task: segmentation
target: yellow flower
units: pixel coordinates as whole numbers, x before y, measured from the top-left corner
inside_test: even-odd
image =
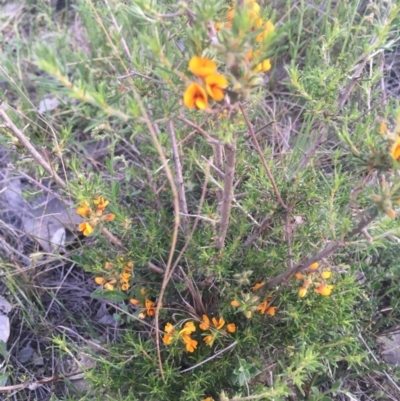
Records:
[[[192,334],[192,333],[196,331],[196,328],[193,322],[192,321],[188,321],[190,322],[185,323],[184,327],[179,333],[179,335],[183,336]]]
[[[92,224],[88,222],[84,222],[79,224],[79,231],[82,231],[84,236],[88,236],[93,232],[94,228]]]
[[[318,269],[319,265],[319,264],[320,263],[316,262],[307,267],[310,269],[314,270]]]
[[[96,205],[97,205],[96,211],[99,212],[103,212],[109,203],[109,201],[105,201],[103,197],[101,196],[94,200],[93,199],[93,203]]]
[[[123,272],[125,273],[120,274],[120,277],[121,281],[125,283],[129,281],[129,280],[132,275],[133,274],[129,273]]]
[[[258,43],[262,42],[267,38],[274,33],[275,29],[275,28],[272,22],[269,19],[264,25],[264,29],[256,38],[256,42]]]
[[[193,82],[186,89],[183,100],[186,107],[190,109],[195,108],[199,110],[203,110],[207,107],[208,99],[206,91],[198,84]]]
[[[181,337],[183,341],[185,344],[186,350],[191,353],[194,352],[197,347],[198,343],[197,341],[192,339],[189,335],[185,335]]]
[[[195,75],[199,77],[204,78],[207,76],[216,72],[217,67],[215,62],[207,58],[203,58],[198,56],[194,56],[190,59],[189,64],[189,70]]]
[[[199,327],[200,329],[206,331],[204,330],[209,330],[210,326],[210,322],[209,318],[205,315],[203,315],[202,318],[202,323],[200,323]]]
[[[302,287],[299,289],[298,296],[301,297],[305,297],[306,293],[307,295],[308,288],[304,287]]]
[[[252,291],[255,291],[261,288],[265,285],[265,282],[259,282],[261,283],[257,283],[252,287],[251,288]]]
[[[105,282],[105,281],[104,277],[95,277],[95,280],[96,284],[101,285]]]
[[[329,271],[324,271],[321,273],[321,277],[325,279],[329,279],[331,276],[331,272]]]
[[[266,59],[260,63],[255,67],[254,71],[257,72],[266,72],[270,70],[271,68],[271,64],[270,59]]]
[[[140,301],[136,299],[130,299],[129,301],[132,305],[136,306],[140,305]]]
[[[128,290],[130,286],[128,283],[122,283],[121,286],[121,290],[124,291]]]
[[[332,289],[333,289],[333,285],[329,285],[321,284],[315,290],[315,292],[319,293],[320,295],[327,296],[331,295]]]
[[[89,217],[92,211],[87,202],[81,202],[79,206],[76,210],[76,213],[82,217],[85,218]]]
[[[230,303],[232,307],[237,307],[241,304],[236,300],[234,300]]]
[[[223,88],[226,88],[228,85],[227,79],[222,75],[218,74],[209,74],[205,79],[206,89],[209,96],[213,99],[217,101],[221,101],[224,97],[224,93]]]
[[[390,152],[393,158],[397,161],[399,161],[400,159],[400,137],[398,137],[396,141],[393,145]]]
[[[273,306],[271,306],[266,310],[266,314],[270,315],[271,316],[275,316],[277,307]]]
[[[231,323],[227,325],[227,331],[231,333],[234,333],[236,331],[236,327],[234,323]]]
[[[214,325],[217,329],[221,329],[225,324],[225,320],[222,317],[218,319],[214,317],[213,319],[212,317],[212,321]]]
[[[145,300],[146,314],[149,316],[154,316],[155,314],[155,303],[147,299]]]

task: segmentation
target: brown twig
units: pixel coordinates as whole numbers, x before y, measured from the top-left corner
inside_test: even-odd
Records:
[[[239,107],[242,113],[248,128],[249,133],[252,139],[260,158],[265,170],[273,188],[275,194],[280,205],[285,209],[288,209],[284,202],[278,189],[274,179],[266,161],[255,134],[253,128],[245,111],[241,103],[239,103]]]
[[[226,162],[226,166],[225,170],[223,191],[222,195],[221,212],[221,216],[218,235],[217,242],[217,246],[219,250],[223,249],[225,244],[225,240],[229,224],[230,213],[232,204],[233,194],[233,184],[235,172],[236,154],[236,136],[234,135],[230,144],[225,144]]]
[[[170,139],[172,152],[174,161],[176,180],[178,192],[180,208],[180,213],[184,216],[183,223],[183,230],[185,234],[187,234],[188,226],[188,222],[187,217],[185,217],[188,213],[183,177],[182,172],[182,167],[180,159],[179,151],[176,138],[174,126],[172,120],[168,120],[167,127]]]
[[[293,275],[306,269],[312,264],[319,261],[328,256],[334,252],[343,245],[354,236],[361,233],[378,215],[378,211],[375,207],[365,212],[365,213],[355,228],[348,233],[344,239],[338,240],[331,243],[324,248],[315,255],[306,259],[299,264],[281,274],[267,283],[266,288],[270,289],[275,287],[279,285],[283,282],[288,281]]]

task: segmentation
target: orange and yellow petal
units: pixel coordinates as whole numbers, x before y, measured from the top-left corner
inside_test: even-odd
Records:
[[[321,277],[325,279],[329,279],[331,276],[331,272],[329,271],[324,271],[321,273]]]
[[[142,295],[146,295],[147,293],[147,289],[143,287],[140,289],[140,292]]]
[[[262,303],[258,305],[256,310],[262,314],[264,314],[266,312],[267,306],[267,301],[266,301],[262,302]]]
[[[267,314],[271,316],[275,316],[277,308],[278,307],[273,306],[271,306],[267,308],[266,313]]]
[[[298,292],[298,296],[301,297],[301,298],[306,296],[308,290],[309,289],[305,287],[301,287]]]
[[[299,273],[296,273],[295,275],[296,279],[300,280],[304,279],[304,278],[303,274]]]
[[[315,293],[316,292],[323,296],[327,296],[331,295],[332,289],[333,289],[333,285],[329,285],[321,284],[315,289]]]
[[[83,231],[82,232],[84,236],[88,236],[93,232],[94,228],[92,224],[88,222],[84,222],[79,224],[79,231]]]
[[[236,325],[233,323],[231,323],[227,325],[227,331],[231,333],[234,333],[236,330]]]
[[[130,287],[131,286],[127,283],[122,283],[121,286],[121,290],[123,291],[127,291]]]
[[[190,322],[185,323],[184,327],[183,328],[179,333],[179,335],[183,336],[192,334],[192,333],[196,331],[196,328],[193,322],[190,321]]]
[[[185,345],[187,351],[192,353],[193,352],[194,352],[197,347],[198,343],[195,339],[194,341],[190,336],[183,336],[182,339],[184,341]]]
[[[316,262],[308,266],[309,269],[314,270],[318,269],[319,268],[319,264],[320,263]]]
[[[172,343],[173,337],[170,335],[166,334],[164,335],[162,340],[165,345],[170,345]]]
[[[398,137],[396,141],[393,145],[390,152],[393,158],[397,161],[399,161],[400,159],[400,137]]]
[[[207,107],[208,103],[208,97],[206,92],[203,87],[198,84],[194,82],[187,87],[183,98],[184,104],[187,108],[191,109],[195,108],[199,110],[203,110]]]
[[[210,320],[207,315],[203,315],[202,318],[202,323],[200,323],[199,328],[204,331],[209,329],[210,327]]]
[[[190,71],[195,75],[201,78],[205,78],[207,76],[216,72],[217,68],[217,66],[215,62],[207,58],[203,58],[198,56],[194,56],[190,59],[188,67]]]
[[[80,206],[76,209],[76,213],[82,217],[85,218],[89,217],[92,211],[91,211],[90,207],[84,206]]]
[[[136,299],[130,299],[129,301],[132,305],[136,306],[140,305],[140,301]]]
[[[218,74],[209,74],[205,79],[206,89],[209,96],[213,99],[217,101],[221,101],[224,97],[224,93],[223,88],[225,88],[228,86],[228,82],[226,78],[222,75]]]
[[[240,306],[240,305],[239,301],[235,300],[234,300],[230,303],[232,307],[236,307]]]
[[[265,282],[259,282],[261,283],[257,283],[252,287],[251,288],[252,291],[255,291],[261,288],[265,285]]]
[[[114,285],[112,283],[108,282],[104,284],[104,288],[107,290],[111,290],[110,291],[114,290]]]
[[[96,205],[97,205],[96,211],[99,212],[103,212],[109,203],[109,201],[103,200],[105,199],[101,196],[94,200],[93,199],[93,203]]]
[[[274,33],[275,29],[275,28],[272,22],[269,20],[264,24],[264,28],[262,32],[256,37],[256,42],[258,43],[262,42],[267,38]]]
[[[174,326],[170,323],[168,323],[170,322],[166,323],[164,330],[167,334],[173,334],[174,330]]]
[[[225,324],[225,320],[222,317],[218,319],[214,317],[213,319],[212,317],[212,321],[214,325],[217,329],[221,329]]]
[[[155,311],[154,306],[155,308],[155,304],[154,302],[147,299],[145,300],[146,314],[149,316],[153,316],[155,315]]]
[[[107,214],[104,216],[102,218],[103,221],[113,221],[115,218],[115,214],[110,213],[108,214]]]
[[[96,284],[101,285],[105,282],[105,281],[104,277],[102,277],[98,276],[100,277],[95,277],[95,279],[94,279],[96,283]]]

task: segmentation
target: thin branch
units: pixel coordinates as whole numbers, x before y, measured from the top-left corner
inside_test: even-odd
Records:
[[[225,240],[229,224],[230,213],[232,204],[233,194],[233,184],[235,172],[236,154],[236,137],[234,134],[231,144],[225,144],[226,162],[226,166],[224,180],[224,184],[222,196],[221,214],[221,218],[219,227],[219,231],[217,241],[217,246],[219,250],[223,249],[225,245]]]
[[[278,189],[274,179],[266,161],[255,134],[253,128],[243,107],[241,103],[239,103],[239,107],[242,113],[248,128],[250,134],[265,170],[270,181],[278,201],[283,208],[288,209],[284,202]]]
[[[168,120],[167,127],[170,139],[174,162],[176,178],[179,200],[181,215],[185,216],[184,217],[183,222],[183,230],[185,234],[187,234],[188,226],[188,221],[186,217],[188,213],[188,209],[187,205],[185,192],[184,183],[182,172],[182,167],[180,159],[179,151],[176,138],[174,126],[172,120]]]
[[[376,208],[372,208],[365,213],[355,228],[349,232],[343,240],[338,240],[331,243],[324,248],[315,255],[311,257],[306,259],[302,262],[291,269],[286,270],[286,271],[275,278],[269,281],[266,286],[267,289],[273,288],[279,285],[283,282],[288,281],[293,275],[306,269],[312,264],[319,261],[328,256],[345,244],[345,242],[349,240],[354,236],[361,233],[378,215],[378,211]]]

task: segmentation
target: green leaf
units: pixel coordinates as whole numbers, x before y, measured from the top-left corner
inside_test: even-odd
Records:
[[[99,299],[107,299],[112,302],[121,302],[126,300],[130,298],[124,293],[120,291],[116,290],[111,290],[97,289],[90,295],[94,298]]]

